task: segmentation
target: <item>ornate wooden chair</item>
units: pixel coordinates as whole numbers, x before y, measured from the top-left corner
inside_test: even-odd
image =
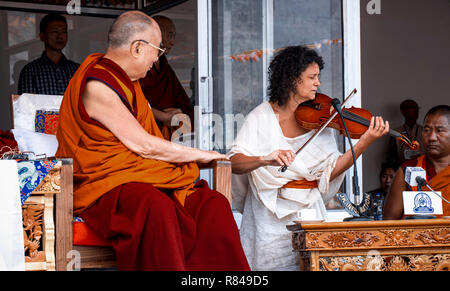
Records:
[[[89,246],[73,245],[73,193],[72,164],[70,159],[64,160],[61,171],[61,194],[55,196],[56,222],[55,228],[56,230],[56,270],[72,270],[72,268],[78,269],[103,268],[116,268],[114,252],[112,247],[104,246]],[[201,169],[212,168],[214,173],[212,178],[214,183],[213,188],[226,196],[231,205],[231,165],[230,161],[222,160],[218,160],[210,163],[200,165]]]
[[[54,195],[54,229],[55,237],[54,254],[56,270],[66,270],[100,268],[116,268],[114,252],[112,247],[104,245],[100,246],[96,245],[74,245],[74,237],[73,196],[73,168],[71,158],[66,159],[57,159],[62,162],[56,174],[59,185],[60,191]],[[219,192],[226,196],[231,205],[231,165],[230,161],[224,160],[218,160],[207,164],[199,164],[200,169],[206,169],[211,168],[213,171],[213,188]],[[20,102],[18,102],[20,96],[14,95],[11,98],[11,113],[13,125],[20,123],[15,120],[14,112],[20,111]],[[27,110],[44,109],[39,103],[39,99],[37,97],[34,105],[27,104]]]

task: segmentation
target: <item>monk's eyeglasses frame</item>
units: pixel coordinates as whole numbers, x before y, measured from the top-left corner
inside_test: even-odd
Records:
[[[133,44],[135,42],[140,41],[153,47],[154,48],[159,50],[158,53],[158,58],[162,56],[165,53],[166,49],[167,48],[164,48],[158,47],[149,42],[145,40],[139,39],[140,40],[135,40],[131,43]]]

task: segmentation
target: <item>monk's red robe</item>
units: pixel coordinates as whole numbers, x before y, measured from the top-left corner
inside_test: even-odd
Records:
[[[115,136],[100,123],[90,118],[85,109],[81,97],[87,81],[92,79],[100,81],[112,88],[145,130],[154,136],[162,137],[138,82],[132,82],[124,71],[114,62],[105,58],[100,54],[95,54],[88,57],[71,80],[64,96],[60,110],[60,123],[57,134],[59,146],[56,156],[74,158],[74,211],[85,220],[86,224],[98,234],[111,242],[116,254],[117,266],[119,270],[249,270],[248,264],[240,242],[239,233],[228,202],[223,195],[210,189],[205,181],[195,182],[198,177],[198,168],[195,163],[172,164],[157,160],[145,159],[127,149]]]
[[[157,71],[155,67],[147,73],[146,77],[140,80],[141,88],[151,107],[162,111],[169,108],[177,108],[181,109],[183,113],[189,116],[191,123],[191,131],[194,127],[194,109],[190,104],[190,100],[175,73],[169,64],[164,54],[159,60],[159,70]],[[174,128],[169,128],[157,120],[157,123],[164,137],[170,141]]]
[[[442,196],[446,199],[450,201],[450,166],[449,166],[440,172],[436,174],[436,169],[430,160],[425,156],[427,155],[423,155],[415,159],[405,162],[402,166],[403,170],[407,167],[419,167],[423,168],[426,172],[427,178],[427,182],[434,191],[440,191]],[[450,205],[443,200],[443,216],[450,216]],[[417,191],[417,187],[411,187],[411,191]],[[423,191],[428,191],[427,187],[424,187]]]
[[[10,131],[4,131],[0,130],[0,158],[4,153],[13,151],[18,149],[18,145],[16,141],[12,132]]]

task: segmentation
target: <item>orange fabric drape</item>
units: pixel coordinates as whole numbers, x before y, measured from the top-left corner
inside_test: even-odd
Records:
[[[304,189],[310,189],[317,188],[318,186],[317,181],[297,180],[299,181],[292,181],[284,185],[283,188],[287,188]]]
[[[183,206],[186,197],[194,192],[194,183],[200,173],[196,162],[178,164],[174,164],[152,159],[144,159],[124,146],[113,134],[98,122],[89,118],[84,108],[81,98],[86,82],[86,73],[103,58],[103,54],[94,54],[87,57],[71,80],[65,93],[60,109],[60,123],[57,133],[57,137],[59,145],[56,156],[73,158],[74,174],[74,213],[79,214],[93,203],[105,193],[120,185],[131,182],[151,183],[156,188],[174,190],[174,195]],[[135,116],[142,127],[150,134],[162,138],[162,135],[156,124],[154,117],[142,92],[139,81],[133,82],[135,94],[132,104],[136,106]],[[126,73],[117,66],[118,70],[109,73],[117,75]]]

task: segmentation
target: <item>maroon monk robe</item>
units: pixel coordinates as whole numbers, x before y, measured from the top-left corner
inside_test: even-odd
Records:
[[[194,130],[194,110],[184,89],[180,83],[175,73],[169,64],[165,55],[162,55],[159,59],[159,68],[158,72],[155,66],[147,73],[146,77],[140,80],[140,84],[143,92],[151,107],[163,111],[168,108],[180,108],[184,114],[188,115],[191,121],[191,130]],[[171,130],[165,134],[166,130],[161,122],[157,121],[159,127],[165,138],[169,140],[173,130]]]
[[[18,149],[18,145],[16,141],[12,132],[10,131],[4,131],[0,130],[0,158],[4,153],[16,150]]]
[[[80,215],[92,229],[102,236],[112,241],[117,256],[117,266],[119,270],[145,270],[234,271],[250,270],[240,243],[239,234],[227,199],[219,193],[209,189],[206,181],[202,180],[196,184],[198,190],[186,198],[184,209],[173,196],[158,190],[150,184],[140,183],[128,183],[115,188],[104,195],[91,207],[86,210]]]

